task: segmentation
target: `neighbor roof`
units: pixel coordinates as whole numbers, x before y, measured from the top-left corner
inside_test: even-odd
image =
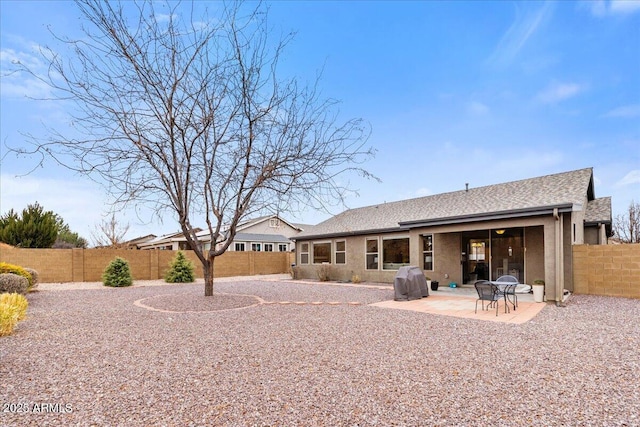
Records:
[[[242,233],[237,233],[235,236],[234,241],[247,242],[249,242],[288,243],[292,242],[288,238],[282,235],[268,234]]]
[[[589,201],[594,199],[592,167],[578,170],[539,177],[458,191],[347,210],[313,227],[313,229],[295,236],[297,240],[313,237],[403,230],[422,225],[459,222],[474,219],[487,219],[492,216],[500,215],[512,217],[530,215],[532,211],[557,207],[569,210],[587,208],[579,207],[585,203],[585,195]]]

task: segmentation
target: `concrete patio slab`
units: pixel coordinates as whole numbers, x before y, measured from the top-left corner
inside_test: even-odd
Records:
[[[518,324],[526,323],[535,317],[548,304],[523,301],[519,301],[516,311],[510,306],[510,313],[505,313],[504,306],[504,302],[500,300],[500,304],[497,317],[495,308],[483,311],[479,303],[477,312],[476,314],[475,309],[476,298],[461,296],[444,296],[432,294],[428,297],[417,300],[409,301],[397,301],[391,300],[374,303],[369,305],[376,307],[394,309],[408,310],[425,313],[465,318],[498,322]]]

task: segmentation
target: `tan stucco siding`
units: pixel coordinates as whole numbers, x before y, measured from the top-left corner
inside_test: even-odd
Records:
[[[585,233],[584,244],[596,245],[601,244],[600,239],[600,229],[597,227],[585,227]]]
[[[544,235],[544,226],[534,226],[525,228],[525,283],[531,284],[538,279],[545,280],[545,267],[544,244],[545,240]]]
[[[299,231],[291,227],[286,223],[284,221],[280,221],[280,225],[278,227],[274,227],[270,226],[270,219],[268,219],[248,227],[242,229],[241,233],[254,234],[281,235],[291,239],[293,237],[300,232]]]
[[[563,251],[564,273],[564,289],[569,289],[567,290],[573,291],[573,282],[572,249],[573,245],[571,240],[573,232],[572,230],[573,224],[569,221],[564,221],[564,231],[563,242],[564,246]],[[568,214],[564,217],[568,219],[571,216]],[[575,227],[578,229],[583,230],[584,227]],[[582,231],[581,233],[580,232],[582,238]]]
[[[316,279],[319,266],[313,264],[313,242],[332,241],[332,255],[330,268],[332,280],[350,280],[353,275],[358,275],[362,281],[389,283],[393,283],[397,270],[366,270],[365,242],[367,238],[377,238],[379,242],[380,267],[382,267],[382,238],[410,236],[410,264],[423,268],[421,235],[433,234],[433,252],[434,261],[433,270],[425,271],[425,275],[445,286],[452,281],[462,284],[461,250],[461,232],[516,227],[525,227],[525,271],[524,282],[531,284],[536,279],[544,279],[546,283],[547,299],[555,298],[556,270],[556,221],[552,215],[545,216],[486,222],[481,222],[420,228],[406,232],[314,240],[306,241],[310,245],[309,257],[311,262],[307,265],[300,265],[300,246],[302,241],[297,242],[297,256],[296,263],[299,268],[299,277]],[[563,261],[565,266],[563,274],[565,288],[572,285],[571,254],[571,243],[572,223],[570,214],[565,214],[563,224],[562,256],[559,261]],[[346,240],[346,265],[335,265],[335,241]]]

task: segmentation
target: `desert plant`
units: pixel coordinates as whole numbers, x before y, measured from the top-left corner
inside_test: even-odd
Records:
[[[330,269],[329,265],[323,265],[325,264],[321,265],[317,271],[317,275],[319,280],[323,282],[331,280],[330,279]]]
[[[116,287],[121,287],[132,286],[133,280],[128,262],[124,259],[117,256],[114,260],[112,260],[105,270],[102,277],[103,283],[105,286]]]
[[[8,304],[0,303],[0,336],[10,335],[18,321],[18,314],[17,309],[13,306]]]
[[[38,285],[39,281],[39,274],[36,269],[28,268],[24,268],[25,271],[30,274],[32,279],[32,283],[28,290],[28,291],[32,291],[36,289]]]
[[[355,284],[361,283],[361,279],[359,275],[354,274],[353,276],[352,274],[351,282]]]
[[[28,283],[28,287],[33,286],[33,280],[32,275],[23,268],[19,266],[3,262],[0,262],[0,274],[5,273],[10,273],[18,275],[23,277],[27,279]]]
[[[17,293],[21,294],[25,294],[29,286],[29,282],[25,277],[12,273],[0,273],[0,292]]]
[[[28,305],[28,301],[23,295],[16,293],[2,293],[0,296],[0,305],[5,304],[14,307],[18,316],[17,319],[22,320],[25,318]]]
[[[169,283],[189,283],[195,281],[194,264],[188,259],[186,257],[182,251],[178,251],[171,263],[169,269],[165,275],[165,281]]]

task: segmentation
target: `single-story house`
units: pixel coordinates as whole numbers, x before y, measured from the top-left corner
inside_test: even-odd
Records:
[[[236,234],[228,250],[235,251],[291,252],[294,248],[294,244],[291,239],[303,230],[304,224],[293,224],[281,218],[277,215],[268,215],[240,222],[236,228]],[[137,244],[139,249],[161,249],[172,250],[187,249],[187,242],[182,233],[173,233],[148,240]],[[208,230],[201,230],[196,233],[200,240],[205,246],[205,250],[210,249],[211,239]],[[225,226],[224,232],[229,229]]]
[[[445,285],[454,282],[461,285],[480,279],[494,280],[502,275],[511,274],[522,283],[532,284],[535,279],[545,280],[546,300],[561,301],[564,289],[573,290],[572,275],[572,244],[606,244],[612,234],[611,197],[595,199],[593,172],[592,167],[573,171],[475,188],[466,188],[459,191],[347,210],[296,236],[296,261],[299,278],[317,278],[318,269],[329,270],[331,280],[349,280],[356,274],[361,280],[392,283],[400,266],[415,265],[423,269],[428,277]]]
[[[137,237],[127,241],[122,245],[128,249],[138,249],[140,244],[142,244],[149,241],[157,238],[158,237],[154,234],[148,234],[148,235]]]

